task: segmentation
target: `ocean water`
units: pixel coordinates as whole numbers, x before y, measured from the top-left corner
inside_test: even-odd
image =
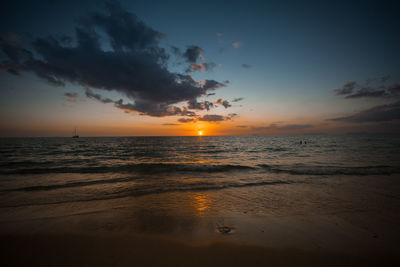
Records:
[[[20,207],[38,205],[46,205],[114,199],[172,192],[194,192],[211,190],[215,191],[233,188],[242,189],[280,185],[291,185],[293,189],[298,185],[312,183],[323,177],[328,178],[352,176],[387,175],[398,174],[400,170],[400,136],[358,135],[294,135],[288,136],[189,137],[156,137],[62,138],[8,138],[0,139],[0,208]]]

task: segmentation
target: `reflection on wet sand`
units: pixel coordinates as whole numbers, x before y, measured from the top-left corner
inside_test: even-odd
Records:
[[[198,215],[202,215],[203,212],[209,209],[211,205],[211,201],[207,194],[201,193],[197,193],[193,194],[193,205],[198,212]]]

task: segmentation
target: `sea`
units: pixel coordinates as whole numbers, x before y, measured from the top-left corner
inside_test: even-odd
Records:
[[[400,137],[396,135],[279,135],[275,136],[218,136],[184,137],[92,137],[70,138],[0,138],[0,208],[113,199],[171,192],[217,190],[232,188],[265,187],[288,183],[294,187],[298,184],[310,183],[323,177],[385,175],[398,174],[400,170]]]

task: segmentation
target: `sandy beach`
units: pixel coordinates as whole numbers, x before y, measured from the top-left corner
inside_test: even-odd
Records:
[[[63,235],[5,236],[1,237],[1,246],[2,256],[0,263],[4,266],[300,266],[396,266],[396,260],[392,254],[382,254],[378,252],[362,255],[355,255],[337,252],[300,250],[295,248],[285,248],[279,249],[233,242],[210,241],[203,243],[189,243],[152,236],[119,235],[115,234],[106,236],[72,235],[61,236]]]
[[[325,196],[324,202],[313,203],[305,196],[313,192],[308,198],[316,197],[316,193],[328,189],[325,182],[297,187],[295,196],[290,190],[290,185],[280,185],[273,187],[253,187],[244,193],[254,197],[241,201],[240,207],[233,205],[232,200],[243,193],[241,188],[213,191],[175,192],[117,199],[49,205],[27,206],[1,209],[1,265],[7,266],[232,266],[395,266],[399,262],[397,240],[399,240],[398,215],[393,211],[399,203],[397,199],[387,202],[387,195],[382,195],[385,181],[390,184],[399,176],[347,177],[335,177],[336,186],[329,186],[330,194]],[[354,185],[364,180],[364,185],[372,190],[369,184],[379,180],[381,187],[374,187],[375,194],[367,195],[370,202],[366,207],[363,199],[347,192],[354,189],[349,181],[353,179]],[[275,199],[283,203],[274,203],[275,209],[260,206],[256,197],[270,195],[275,192]],[[230,226],[231,232],[225,234],[219,233],[218,226]],[[348,204],[339,209],[331,207],[333,200]],[[301,199],[310,206],[302,207]],[[292,202],[298,202],[295,210]],[[315,187],[322,187],[318,192]]]

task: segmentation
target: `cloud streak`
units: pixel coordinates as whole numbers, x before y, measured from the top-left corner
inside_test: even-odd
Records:
[[[352,115],[329,119],[331,121],[338,121],[358,123],[369,122],[385,122],[389,121],[400,120],[400,101],[391,104],[381,105],[366,109]]]
[[[78,93],[74,93],[68,92],[63,95],[67,98],[67,101],[72,102],[76,102],[76,101],[78,98]]]
[[[193,118],[182,118],[178,119],[178,122],[185,123],[190,123],[198,121],[206,122],[217,123],[230,120],[231,120],[238,115],[235,113],[231,113],[226,116],[214,114],[206,114],[202,116],[197,116]]]
[[[335,94],[339,96],[343,96],[347,99],[368,98],[389,98],[398,97],[400,94],[400,83],[397,82],[389,85],[384,84],[390,79],[390,75],[386,75],[379,78],[368,79],[366,83],[368,85],[364,86],[359,85],[356,81],[348,81],[340,88],[333,90]]]

